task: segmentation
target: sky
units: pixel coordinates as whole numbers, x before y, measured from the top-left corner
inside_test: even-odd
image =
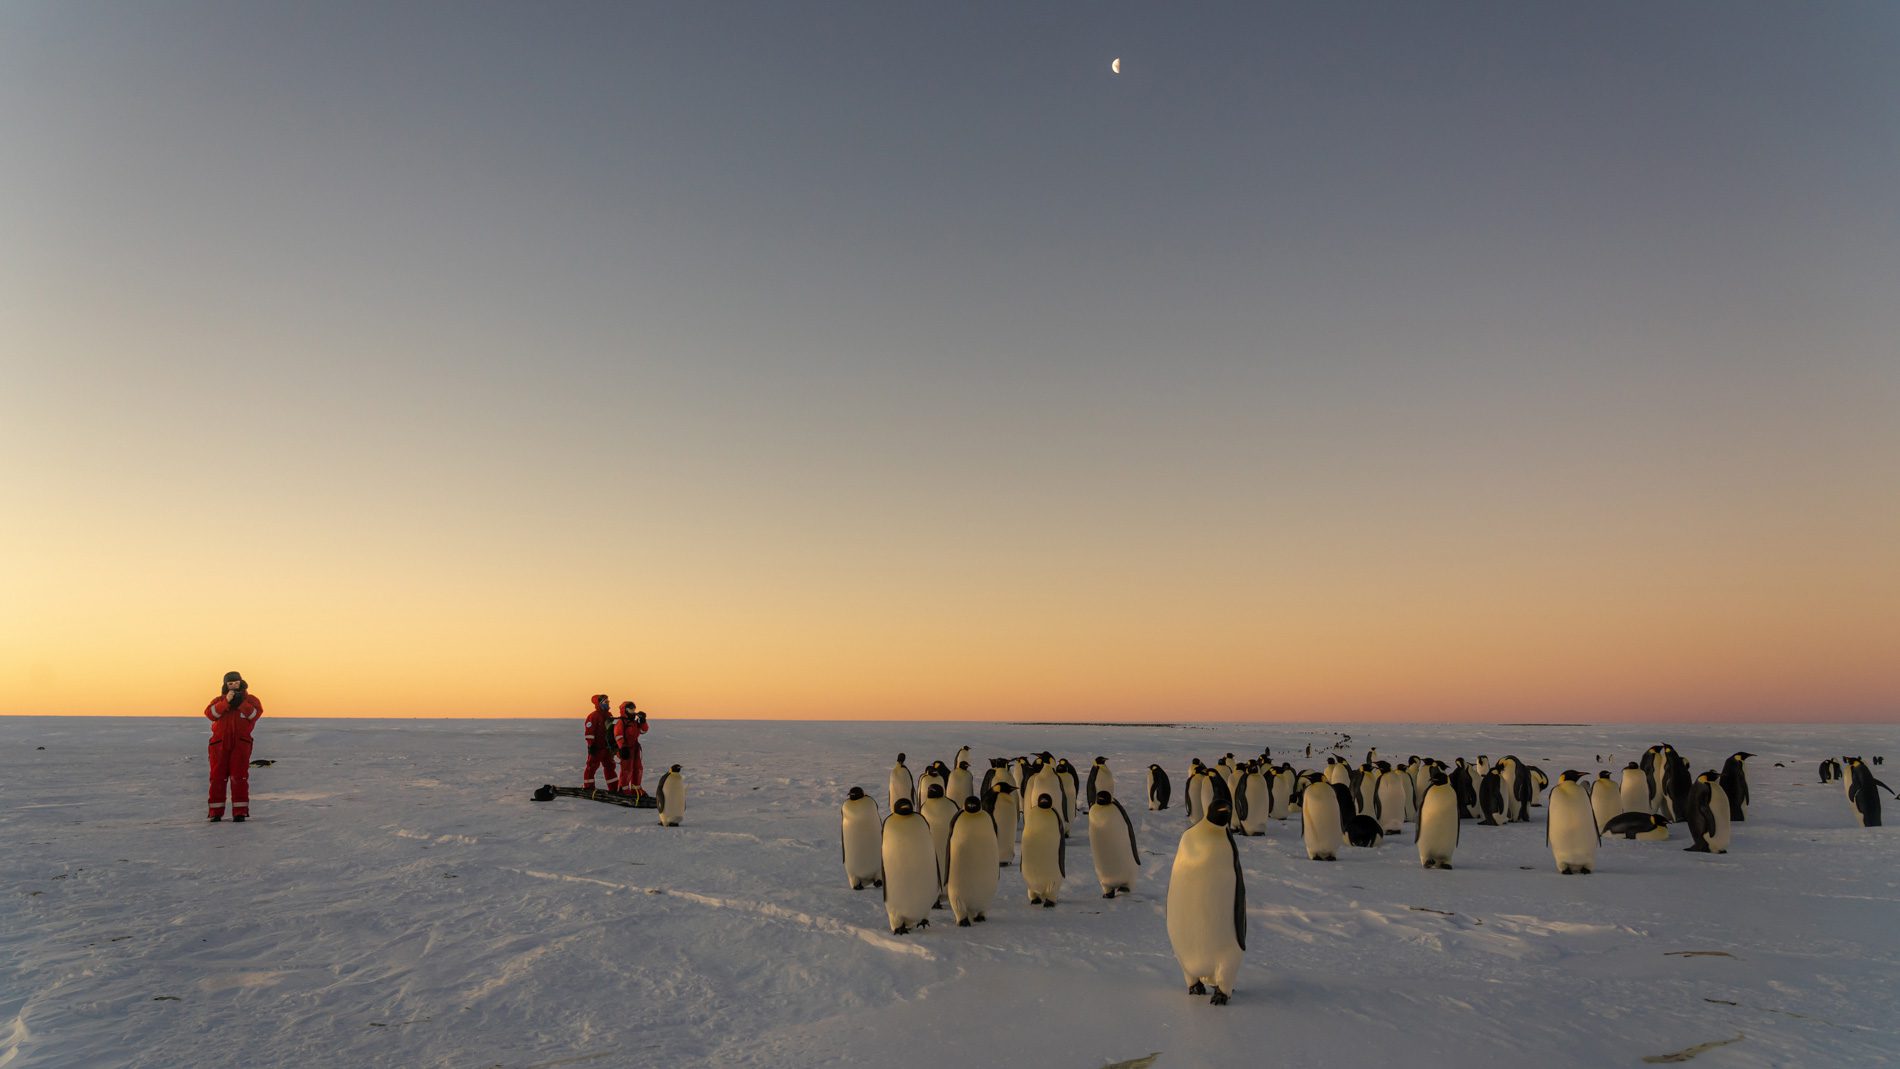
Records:
[[[602,690],[664,716],[850,719],[1900,721],[1900,63],[1900,6],[1881,4],[893,4],[27,3],[0,5],[0,713],[195,715],[236,668],[275,715],[576,715]]]

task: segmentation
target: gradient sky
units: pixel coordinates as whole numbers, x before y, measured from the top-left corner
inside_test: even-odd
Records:
[[[1104,719],[1900,719],[1900,4],[1169,4],[43,3],[0,6],[0,713],[195,713],[237,667],[275,715],[581,714],[597,690],[671,716]]]

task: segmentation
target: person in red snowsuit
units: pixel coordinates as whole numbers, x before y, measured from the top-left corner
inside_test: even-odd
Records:
[[[261,711],[260,699],[248,693],[248,685],[237,671],[230,671],[223,677],[223,693],[206,707],[204,714],[211,723],[212,734],[208,745],[209,777],[208,819],[219,822],[224,816],[228,783],[233,821],[242,822],[248,819],[248,774],[253,746],[252,735]]]
[[[620,707],[619,714],[614,723],[614,733],[621,765],[616,790],[621,793],[643,793],[643,766],[640,736],[648,731],[647,714],[636,709],[634,701],[625,701]]]
[[[591,697],[594,708],[584,720],[584,735],[587,751],[583,787],[594,788],[596,768],[603,772],[608,790],[615,787],[617,778],[615,754],[616,748],[612,733],[610,702],[607,695],[598,694]]]

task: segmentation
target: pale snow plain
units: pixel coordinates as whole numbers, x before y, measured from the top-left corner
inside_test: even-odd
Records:
[[[1260,1063],[1470,1066],[1497,1058],[1560,1065],[1627,1065],[1711,1043],[1693,1057],[1704,1067],[1900,1064],[1900,828],[1858,828],[1839,786],[1818,784],[1822,756],[1900,753],[1894,726],[1084,725],[656,721],[646,747],[649,787],[668,763],[683,764],[690,792],[683,827],[659,828],[653,813],[571,798],[532,802],[536,785],[579,782],[581,719],[500,721],[263,719],[258,728],[251,823],[206,823],[202,719],[0,718],[0,978],[0,1067],[782,1066],[1022,1063],[1091,1068],[1149,1057],[1158,1068]],[[1746,748],[1754,806],[1725,857],[1687,853],[1684,828],[1665,844],[1606,840],[1594,876],[1558,876],[1545,845],[1543,819],[1499,829],[1465,824],[1453,871],[1422,870],[1408,832],[1329,864],[1305,860],[1295,820],[1239,842],[1247,889],[1248,953],[1231,1006],[1186,994],[1166,936],[1164,905],[1189,759],[1272,750],[1298,767],[1342,730],[1353,735],[1347,755],[1517,756],[1548,771],[1617,769],[1651,743],[1671,742],[1699,772]],[[1031,908],[1012,866],[984,925],[960,930],[944,911],[928,929],[893,937],[876,890],[848,891],[840,863],[839,804],[853,783],[880,799],[896,752],[917,769],[968,744],[976,760],[1048,749],[1079,766],[1106,754],[1137,829],[1145,867],[1134,894],[1102,900],[1079,821],[1060,907]],[[1142,771],[1153,761],[1170,770],[1177,805],[1153,814],[1142,803]]]

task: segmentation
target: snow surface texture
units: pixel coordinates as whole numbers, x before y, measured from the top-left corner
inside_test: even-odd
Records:
[[[1662,844],[1605,839],[1594,876],[1558,876],[1544,841],[1543,808],[1528,825],[1464,828],[1452,872],[1421,869],[1408,828],[1376,849],[1343,849],[1336,864],[1305,860],[1296,819],[1240,842],[1248,899],[1249,947],[1231,1006],[1185,994],[1162,913],[1183,807],[1147,812],[1138,787],[1151,760],[1170,770],[1179,802],[1189,760],[1260,751],[1312,768],[1335,733],[1311,725],[1094,726],[656,722],[645,748],[649,790],[667,765],[682,763],[690,792],[683,827],[660,828],[653,813],[571,798],[532,802],[534,786],[579,781],[581,721],[261,721],[249,824],[204,822],[204,723],[183,719],[0,718],[0,1067],[799,1066],[1015,1063],[1093,1067],[1157,1056],[1155,1067],[1251,1064],[1269,1051],[1275,1064],[1480,1065],[1492,1059],[1619,1066],[1691,1050],[1699,1067],[1900,1065],[1900,829],[1857,827],[1840,785],[1817,783],[1822,756],[1900,754],[1885,726],[1352,726],[1348,758],[1514,754],[1548,771],[1618,769],[1653,742],[1673,743],[1698,773],[1747,748],[1753,806],[1726,856],[1686,853],[1686,828]],[[1032,908],[1012,866],[984,925],[959,930],[945,911],[909,937],[890,935],[877,890],[848,891],[840,860],[838,806],[853,783],[879,797],[897,751],[918,769],[968,743],[977,769],[991,757],[1049,749],[1082,767],[1106,753],[1138,832],[1144,865],[1134,894],[1101,900],[1079,822],[1059,908]]]

